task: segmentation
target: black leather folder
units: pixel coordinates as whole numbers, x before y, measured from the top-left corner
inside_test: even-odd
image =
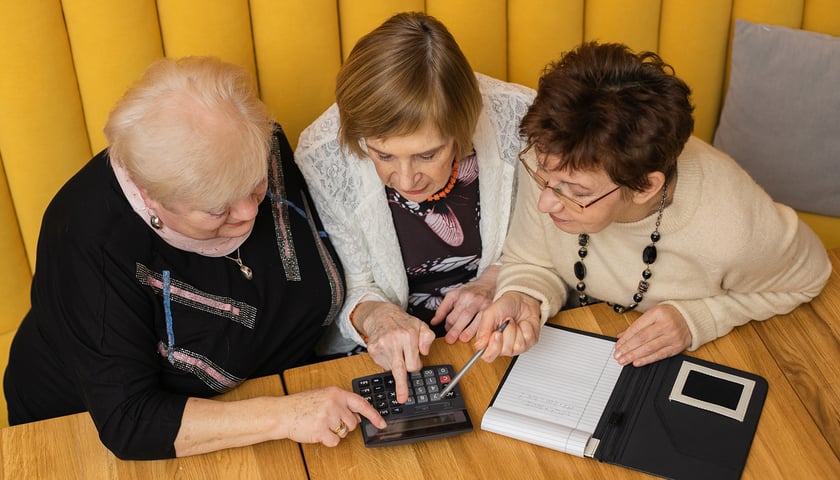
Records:
[[[597,460],[619,465],[664,477],[678,479],[739,479],[744,468],[767,393],[767,380],[757,375],[684,355],[679,355],[642,367],[624,366],[593,436],[591,456]]]

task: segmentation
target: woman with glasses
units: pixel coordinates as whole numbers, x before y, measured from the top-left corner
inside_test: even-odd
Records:
[[[821,242],[791,208],[774,202],[732,159],[694,136],[690,89],[655,53],[634,54],[624,45],[586,43],[551,65],[540,81],[536,99],[523,120],[520,131],[530,144],[519,156],[523,170],[510,232],[504,247],[495,303],[483,312],[475,344],[478,349],[489,344],[484,360],[522,353],[538,341],[540,326],[562,307],[605,301],[618,313],[633,309],[644,313],[618,337],[615,355],[620,364],[644,365],[698,347],[753,319],[761,320],[787,312],[820,293],[832,269]],[[508,317],[515,321],[500,334],[492,331]]]
[[[302,133],[295,157],[309,185],[317,207],[344,266],[349,291],[336,325],[321,347],[324,354],[341,353],[363,345],[378,364],[394,372],[398,401],[407,400],[406,370],[417,371],[435,336],[445,336],[448,343],[471,340],[476,330],[475,315],[492,302],[501,251],[511,211],[518,152],[525,146],[518,133],[519,123],[535,95],[532,90],[474,73],[452,36],[440,21],[420,13],[403,13],[394,16],[357,42],[337,76],[336,103]]]

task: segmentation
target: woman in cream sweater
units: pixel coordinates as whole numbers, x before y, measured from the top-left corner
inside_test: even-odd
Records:
[[[615,356],[619,363],[640,366],[696,348],[753,319],[761,320],[790,311],[819,294],[832,270],[825,249],[815,234],[799,220],[793,209],[774,202],[731,158],[691,135],[693,124],[689,87],[654,53],[633,54],[625,45],[588,43],[564,55],[541,79],[536,100],[524,118],[521,130],[531,145],[520,157],[523,173],[510,232],[505,244],[495,303],[483,312],[475,346],[489,345],[484,360],[521,353],[537,342],[541,325],[564,305],[584,305],[598,300],[610,303],[616,312],[635,309],[644,313],[618,337]],[[501,334],[491,331],[508,317],[515,322]]]

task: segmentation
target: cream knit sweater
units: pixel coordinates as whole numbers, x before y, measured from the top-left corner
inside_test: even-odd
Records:
[[[678,177],[673,202],[665,208],[660,228],[661,239],[657,244],[658,256],[651,269],[650,287],[637,310],[644,311],[659,303],[672,304],[684,315],[692,335],[690,350],[726,334],[736,326],[788,312],[817,295],[826,283],[832,269],[825,248],[815,234],[799,220],[793,209],[774,202],[732,159],[699,139],[691,137],[678,161]],[[533,181],[520,182],[515,212],[502,257],[502,268],[498,279],[497,297],[507,291],[521,291],[541,300],[543,322],[558,311],[570,295],[572,306],[577,304],[577,293],[569,293],[577,283],[572,267],[578,259],[578,236],[559,230],[547,215],[539,212],[536,207],[539,190]],[[637,222],[624,224],[615,223],[590,237],[586,266],[586,290],[591,298],[627,305],[635,292],[644,266],[641,258],[642,250],[649,244],[656,218],[655,214]]]

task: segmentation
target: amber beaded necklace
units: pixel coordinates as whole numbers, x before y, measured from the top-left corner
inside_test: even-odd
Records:
[[[453,166],[449,181],[445,187],[439,192],[428,197],[425,201],[436,201],[446,197],[451,191],[455,185],[458,176],[460,161],[456,159]]]
[[[659,229],[667,196],[667,180],[664,184],[654,231],[650,235],[651,243],[645,247],[642,253],[642,260],[645,264],[645,268],[642,273],[642,278],[637,287],[637,291],[632,298],[632,302],[626,306],[607,302],[617,314],[635,309],[642,300],[650,285],[649,281],[652,276],[651,266],[657,258],[656,244],[661,237]],[[579,282],[576,286],[580,305],[584,306],[590,304],[590,299],[585,292],[586,286],[583,280],[586,275],[586,268],[584,264],[584,259],[588,253],[589,235],[581,232],[578,239],[579,248],[578,253],[579,259],[574,265],[574,273]]]

